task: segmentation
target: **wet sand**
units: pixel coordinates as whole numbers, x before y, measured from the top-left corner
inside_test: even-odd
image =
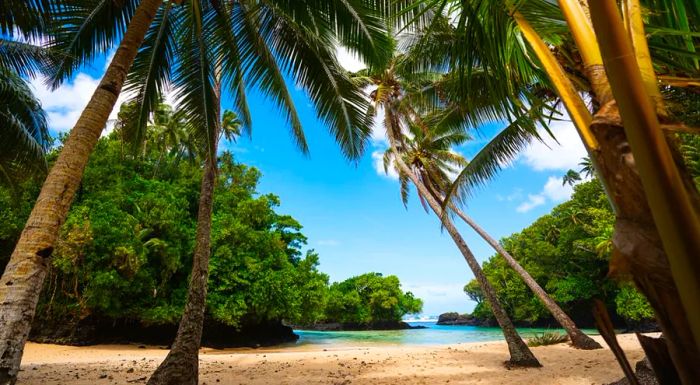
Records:
[[[253,384],[286,384],[291,385],[314,384],[345,385],[461,384],[542,385],[600,385],[615,381],[623,376],[609,349],[589,351],[576,350],[565,344],[531,348],[544,367],[537,369],[506,369],[502,363],[509,357],[505,342],[467,343],[438,346],[413,346],[381,345],[365,346],[311,345],[274,349],[238,349],[224,350],[202,349],[200,356],[200,384]],[[168,352],[162,347],[141,347],[134,345],[101,345],[86,347],[76,347],[27,343],[18,384],[22,385],[105,384],[142,384]],[[619,335],[619,340],[632,364],[644,357],[635,335]],[[600,337],[594,337],[605,346]]]

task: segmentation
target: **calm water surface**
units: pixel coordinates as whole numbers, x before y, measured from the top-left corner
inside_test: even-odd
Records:
[[[467,326],[443,326],[437,325],[433,322],[408,322],[413,326],[425,326],[425,329],[416,329],[381,331],[316,331],[294,330],[300,337],[296,345],[365,345],[385,344],[398,345],[437,345],[470,342],[478,342],[503,340],[503,335],[499,328]],[[524,339],[545,332],[557,332],[564,334],[564,330],[558,329],[518,328],[518,330]],[[598,334],[592,330],[583,330],[589,334]]]

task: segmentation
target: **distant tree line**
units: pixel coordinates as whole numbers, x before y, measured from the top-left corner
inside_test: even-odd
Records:
[[[201,161],[188,155],[185,132],[174,132],[183,128],[164,124],[161,130],[152,130],[149,138],[136,156],[120,139],[119,127],[107,137],[101,139],[91,157],[82,183],[56,246],[35,322],[35,328],[51,323],[74,323],[91,316],[116,320],[126,319],[146,325],[177,325],[183,311],[194,243],[198,196],[202,170]],[[422,301],[402,291],[398,277],[369,273],[330,285],[328,276],[318,270],[319,256],[312,250],[303,251],[306,241],[301,224],[290,216],[276,213],[280,198],[271,194],[258,194],[256,190],[261,174],[257,169],[237,163],[230,152],[220,155],[213,214],[211,263],[208,284],[207,317],[229,326],[238,327],[284,321],[298,325],[326,322],[347,322],[367,324],[375,322],[398,322],[405,314],[421,312]],[[0,185],[0,268],[4,268],[37,196],[40,183],[29,178],[13,188]],[[54,161],[60,147],[49,154],[49,163]],[[180,138],[168,144],[174,135]]]
[[[631,326],[654,319],[653,311],[644,297],[636,290],[627,277],[619,276],[615,280],[607,279],[610,274],[609,266],[612,249],[611,239],[615,218],[601,185],[597,179],[575,185],[571,200],[557,206],[548,214],[541,217],[521,231],[504,238],[501,242],[506,250],[517,258],[520,263],[568,314],[584,325],[592,326],[592,300],[602,299],[612,312]],[[518,275],[506,265],[505,260],[497,253],[483,264],[484,271],[509,315],[519,324],[537,324],[550,323],[550,314],[540,301],[532,295]],[[476,281],[472,279],[463,290],[477,305],[472,314],[477,318],[487,320],[492,318],[488,303],[484,301],[482,292]]]

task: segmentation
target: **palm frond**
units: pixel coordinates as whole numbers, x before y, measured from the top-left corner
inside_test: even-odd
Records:
[[[537,118],[532,116],[532,112],[520,116],[502,130],[477,153],[460,173],[446,192],[445,203],[451,200],[460,203],[473,193],[473,189],[484,184],[490,180],[509,163],[533,140],[542,140],[536,126]],[[536,115],[540,111],[533,111]]]
[[[319,118],[326,122],[346,156],[350,159],[355,159],[361,156],[364,149],[364,145],[371,131],[371,122],[364,118],[368,103],[361,88],[357,87],[336,60],[332,42],[333,36],[329,31],[324,34],[311,30],[284,15],[270,14],[269,30],[263,30],[264,37],[278,58],[284,71],[291,74],[294,80],[305,89],[315,106]]]
[[[300,119],[290,93],[288,89],[282,72],[278,65],[275,57],[261,34],[261,30],[270,28],[271,23],[269,10],[261,8],[254,9],[243,3],[238,3],[233,10],[233,22],[238,50],[249,87],[258,87],[264,95],[271,97],[281,110],[291,128],[292,135],[298,147],[304,154],[308,154],[308,147]]]
[[[40,102],[34,96],[26,82],[15,73],[5,70],[0,70],[0,100],[6,101],[0,105],[0,164],[3,168],[7,183],[11,184],[15,176],[20,176],[27,171],[45,171],[47,167],[44,156],[51,143],[45,113],[41,108]]]
[[[49,86],[55,89],[66,79],[71,77],[76,69],[90,62],[99,55],[118,45],[138,4],[137,0],[83,0],[79,1],[70,1],[53,12],[51,21],[52,37],[48,47],[63,54],[52,63],[49,76],[46,81]]]
[[[132,102],[137,107],[129,110],[134,115],[125,119],[124,131],[126,141],[132,144],[133,149],[140,147],[145,138],[145,132],[151,115],[162,99],[170,82],[171,74],[171,67],[175,66],[176,42],[176,32],[180,27],[182,17],[180,12],[176,9],[172,8],[171,3],[168,3],[158,11],[145,37],[142,45],[130,69],[124,88],[125,94],[133,94]]]
[[[215,156],[215,142],[218,134],[217,129],[219,122],[219,100],[215,89],[214,68],[215,62],[212,61],[212,54],[208,47],[207,41],[211,33],[206,27],[214,14],[210,7],[205,7],[199,0],[189,2],[186,6],[187,10],[183,12],[182,28],[177,31],[178,52],[180,60],[173,76],[173,82],[174,92],[178,101],[178,107],[181,111],[191,131],[202,145],[203,149],[211,156]]]

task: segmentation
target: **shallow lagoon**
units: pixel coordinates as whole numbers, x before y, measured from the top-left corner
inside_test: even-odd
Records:
[[[408,322],[413,326],[424,326],[424,329],[413,329],[381,331],[377,330],[367,331],[316,331],[294,330],[300,337],[295,345],[371,345],[380,344],[403,345],[440,345],[469,342],[482,342],[504,340],[500,329],[495,327],[455,326],[445,326],[437,325],[433,322]],[[517,328],[522,337],[526,339],[545,332],[558,332],[565,335],[564,329],[522,328]],[[583,330],[588,334],[599,334],[594,330]]]

